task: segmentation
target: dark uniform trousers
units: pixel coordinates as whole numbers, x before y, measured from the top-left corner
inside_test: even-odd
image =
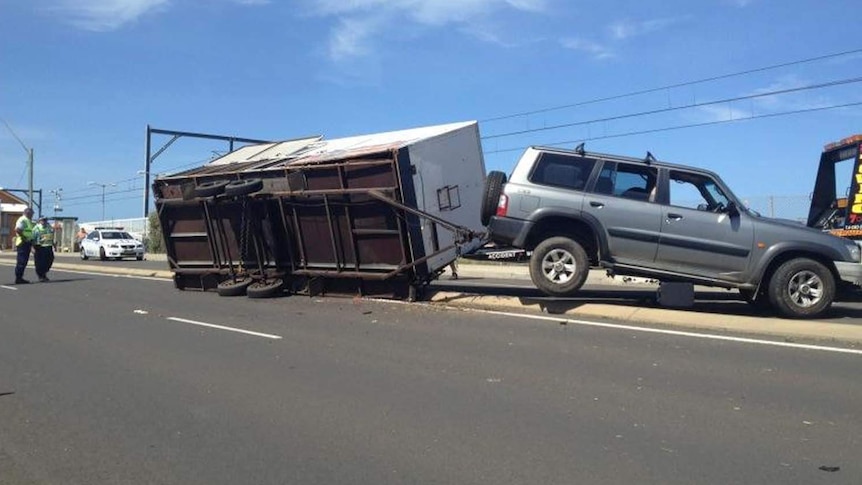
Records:
[[[54,257],[53,248],[50,246],[42,246],[36,245],[35,248],[34,264],[36,273],[39,278],[44,278],[51,268],[54,261]]]
[[[22,279],[27,265],[29,261],[29,257],[32,250],[32,242],[28,241],[17,246],[17,257],[15,271],[15,275],[16,279]]]

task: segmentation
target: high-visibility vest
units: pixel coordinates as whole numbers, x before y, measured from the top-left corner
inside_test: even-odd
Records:
[[[37,224],[33,229],[33,236],[34,244],[38,246],[45,247],[52,247],[54,242],[54,232],[52,226],[44,226]]]
[[[16,229],[23,224],[23,240],[21,235],[17,234],[17,229],[16,231],[15,246],[20,246],[26,241],[33,241],[33,225],[32,221],[28,218],[23,215],[16,221]]]

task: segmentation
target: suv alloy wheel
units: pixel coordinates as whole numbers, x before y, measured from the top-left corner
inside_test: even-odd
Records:
[[[834,299],[836,291],[836,286],[834,278],[830,270],[820,263],[814,260],[806,258],[796,258],[785,262],[778,267],[769,282],[769,298],[774,307],[784,316],[792,318],[813,318],[819,316],[827,310]]]
[[[589,261],[585,251],[579,243],[567,237],[551,237],[541,242],[533,251],[530,261],[530,273],[533,283],[542,291],[553,296],[569,296],[580,288],[585,282],[589,272]]]

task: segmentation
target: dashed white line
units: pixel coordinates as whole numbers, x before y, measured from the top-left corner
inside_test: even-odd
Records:
[[[11,286],[4,285],[0,285],[0,289],[1,288],[9,290],[17,291],[18,289],[18,288]]]
[[[177,317],[167,317],[167,320],[212,328],[246,334],[271,339],[282,339],[281,336],[256,332],[230,327],[191,320]]]

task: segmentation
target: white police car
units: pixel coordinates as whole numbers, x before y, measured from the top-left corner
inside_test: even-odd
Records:
[[[92,257],[97,257],[102,260],[113,258],[117,259],[130,258],[135,258],[140,261],[144,256],[144,249],[143,244],[121,228],[108,228],[98,227],[91,231],[81,243],[81,259],[86,260]]]

